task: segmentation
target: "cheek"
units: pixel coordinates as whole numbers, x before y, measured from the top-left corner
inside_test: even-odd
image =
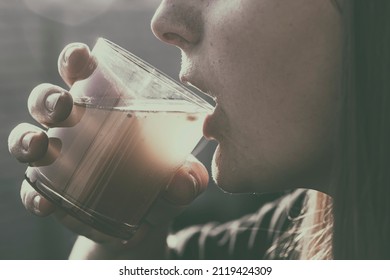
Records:
[[[220,99],[220,104],[224,108],[229,129],[225,129],[223,137],[220,141],[220,146],[214,157],[214,176],[218,184],[225,190],[229,192],[250,191],[273,191],[300,186],[309,186],[322,180],[322,172],[326,173],[332,154],[332,145],[338,120],[338,105],[337,76],[338,63],[318,63],[309,67],[306,73],[291,75],[291,82],[284,76],[275,75],[280,81],[274,84],[268,81],[249,77],[240,76],[241,84],[235,82],[236,77],[224,83],[226,89]]]
[[[214,156],[214,176],[218,184],[228,192],[249,191],[274,191],[297,187],[311,187],[322,182],[330,167],[333,153],[333,142],[336,137],[336,132],[339,115],[337,101],[323,99],[317,103],[311,99],[306,101],[307,107],[299,109],[301,104],[289,104],[285,107],[279,105],[272,109],[268,108],[268,113],[263,115],[250,110],[250,105],[238,102],[243,110],[232,110],[226,116],[229,122],[229,128],[219,141],[220,145]]]
[[[234,25],[215,26],[221,30],[215,30],[214,47],[208,50],[209,57],[205,65],[212,64],[206,78],[213,79],[219,103],[225,109],[229,130],[220,141],[220,147],[214,157],[214,176],[219,184],[227,191],[265,190],[296,187],[302,184],[311,184],[321,177],[321,171],[330,162],[335,125],[338,121],[338,91],[341,49],[339,38],[340,27],[337,19],[328,15],[312,17],[309,10],[305,16],[297,17],[286,11],[278,26],[272,25],[275,17],[263,15],[264,24],[256,24],[262,29],[256,30],[250,26]],[[251,30],[257,34],[248,34],[241,30]],[[273,28],[266,29],[267,25]]]

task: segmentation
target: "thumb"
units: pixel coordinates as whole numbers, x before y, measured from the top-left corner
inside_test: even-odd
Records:
[[[191,155],[187,159],[185,163],[175,174],[163,194],[163,198],[168,201],[174,205],[182,205],[184,206],[189,204],[200,194],[206,189],[208,183],[209,177],[207,170],[202,163],[198,161],[195,157]]]
[[[157,200],[148,215],[146,219],[151,225],[160,225],[168,222],[178,215],[197,197],[207,188],[209,177],[207,170],[201,162],[191,155],[187,159],[187,160],[174,175],[165,190]]]

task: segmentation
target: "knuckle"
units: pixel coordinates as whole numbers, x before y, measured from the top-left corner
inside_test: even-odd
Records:
[[[71,110],[73,101],[71,95],[67,91],[62,88],[58,86],[47,83],[43,83],[34,88],[31,93],[28,100],[28,108],[30,113],[36,121],[44,125],[49,126],[54,123],[64,120],[69,114]]]
[[[8,145],[9,151],[11,154],[15,156],[20,153],[22,148],[21,144],[21,140],[22,136],[25,132],[25,124],[20,124],[13,128],[8,137]]]
[[[85,44],[81,43],[71,43],[64,48],[59,57],[58,64],[58,69],[60,74],[68,85],[72,85],[75,81],[87,78],[93,72],[96,67],[95,61],[91,55],[89,47]]]
[[[34,199],[38,194],[30,185],[25,179],[22,184],[20,194],[22,202],[25,208],[30,212],[36,214],[38,214],[36,209],[34,206]]]
[[[8,148],[10,153],[18,160],[22,162],[30,162],[38,158],[43,155],[46,151],[48,143],[47,135],[36,127],[30,124],[26,123],[21,123],[14,128],[9,135],[8,140]]]

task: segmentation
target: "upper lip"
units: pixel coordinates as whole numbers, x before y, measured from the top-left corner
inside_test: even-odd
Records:
[[[186,52],[182,52],[182,57],[180,73],[179,75],[180,81],[184,84],[194,87],[202,92],[212,98],[215,103],[216,99],[211,90],[211,84],[208,84],[211,78],[204,75],[208,75],[201,71],[204,67],[199,67],[205,64],[200,62],[199,57],[194,56],[190,57]]]
[[[200,81],[200,79],[196,79],[190,75],[186,74],[181,74],[180,77],[180,81],[185,84],[191,86],[192,86],[207,94],[208,92],[208,90],[205,84]]]
[[[209,102],[216,102],[216,98],[212,93],[206,83],[200,78],[188,73],[184,74],[181,73],[180,76],[180,80],[182,83],[196,88],[213,99],[214,100]]]

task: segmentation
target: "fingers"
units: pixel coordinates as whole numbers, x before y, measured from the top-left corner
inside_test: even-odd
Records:
[[[39,194],[28,182],[24,180],[22,184],[20,195],[21,195],[22,202],[25,208],[29,211],[34,214],[42,217],[47,216],[54,212],[55,210],[55,206],[46,199]]]
[[[111,237],[105,234],[100,232],[93,228],[81,222],[77,219],[71,216],[64,211],[58,208],[53,204],[41,195],[25,180],[24,180],[22,184],[20,193],[22,202],[25,208],[30,212],[38,216],[43,217],[47,216],[54,213],[56,218],[65,226],[76,233],[87,237],[97,242],[109,242],[116,241],[118,238]]]
[[[65,226],[76,233],[80,234],[89,238],[97,242],[102,242],[100,243],[116,241],[119,242],[117,238],[111,237],[105,234],[100,232],[93,228],[81,222],[77,219],[71,216],[62,210],[58,208],[53,204],[41,195],[25,180],[24,180],[22,184],[20,193],[22,202],[25,208],[30,212],[38,216],[43,217],[47,216],[54,213],[56,218]]]
[[[31,114],[35,119],[46,127],[59,126],[69,126],[77,122],[82,114],[80,110],[72,110],[73,104],[72,98],[69,93],[56,86],[48,84],[43,84],[36,87],[31,94],[28,103],[29,110]],[[55,160],[59,152],[58,140],[54,138],[49,139],[47,135],[42,129],[27,123],[22,123],[15,127],[11,132],[8,138],[8,145],[10,153],[20,162],[33,164],[36,166],[49,164]]]
[[[30,124],[26,123],[22,123],[15,127],[11,132],[8,139],[8,147],[11,154],[18,160],[25,163],[29,162],[33,162],[43,158],[47,151],[49,143],[49,140],[46,134],[39,128]]]
[[[36,215],[41,217],[45,217],[49,215],[54,213],[57,219],[65,226],[71,230],[77,233],[87,237],[95,241],[100,243],[116,241],[119,242],[117,239],[100,232],[74,218],[62,210],[55,207],[56,206],[42,196],[25,180],[24,180],[22,184],[20,193],[22,202],[25,208],[30,212]]]
[[[35,120],[47,127],[54,126],[68,118],[72,110],[73,105],[73,101],[72,97],[70,93],[58,86],[46,83],[39,85],[33,89],[29,97],[28,102],[28,108],[30,113]]]
[[[28,107],[31,115],[40,123],[48,127],[54,126],[63,121],[71,114],[73,102],[72,97],[69,92],[58,86],[46,83],[38,86],[31,92],[28,102]],[[58,69],[60,74],[66,83],[71,87],[75,81],[84,79],[90,76],[96,68],[96,63],[87,45],[80,43],[73,43],[66,46],[60,54],[58,62]]]
[[[59,57],[58,64],[58,70],[64,81],[71,87],[75,81],[84,79],[90,76],[96,67],[96,62],[91,54],[88,46],[82,43],[71,43],[64,48]]]

